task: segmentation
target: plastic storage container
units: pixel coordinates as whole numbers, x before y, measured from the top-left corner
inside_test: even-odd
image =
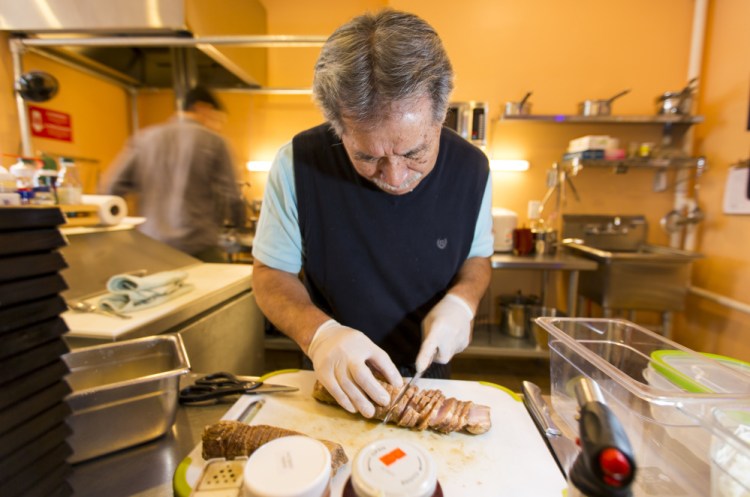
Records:
[[[431,455],[422,447],[412,442],[395,438],[387,438],[370,443],[360,450],[353,461],[351,477],[344,489],[344,497],[443,497],[442,489],[437,480],[437,466]]]
[[[704,421],[710,417],[712,410],[737,402],[750,402],[750,376],[682,346],[626,320],[610,319],[556,318],[538,318],[537,323],[549,332],[551,388],[553,408],[573,433],[577,432],[577,402],[569,386],[572,380],[582,375],[591,378],[599,385],[607,402],[623,425],[632,443],[638,468],[634,488],[635,495],[682,496],[710,496],[711,450],[711,432]],[[692,362],[692,366],[707,372],[714,387],[711,392],[688,392],[671,382],[656,382],[649,377],[655,357],[666,354],[662,351],[677,351]]]

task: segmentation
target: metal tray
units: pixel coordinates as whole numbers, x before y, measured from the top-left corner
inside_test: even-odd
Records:
[[[68,442],[75,453],[67,460],[73,464],[142,443],[160,437],[170,429],[175,419],[180,376],[188,372],[190,367],[183,343],[178,335],[161,335],[78,349],[62,357],[72,373],[66,378],[73,391],[66,400],[72,411],[68,423],[74,432]]]

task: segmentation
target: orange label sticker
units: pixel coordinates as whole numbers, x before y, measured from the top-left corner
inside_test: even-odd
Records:
[[[379,458],[384,465],[388,466],[392,464],[398,460],[406,455],[400,448],[397,448]]]

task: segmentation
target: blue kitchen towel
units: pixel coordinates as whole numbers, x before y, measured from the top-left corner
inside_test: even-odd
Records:
[[[98,306],[103,309],[126,313],[156,306],[193,290],[194,286],[185,282],[188,274],[182,271],[168,271],[141,277],[128,274],[115,275],[108,280],[107,287],[109,293],[101,297],[98,302]]]

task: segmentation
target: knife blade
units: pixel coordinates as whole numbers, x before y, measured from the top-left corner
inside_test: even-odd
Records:
[[[541,389],[534,383],[527,381],[523,381],[522,386],[524,403],[529,411],[532,418],[544,437],[546,442],[554,456],[561,470],[566,477],[570,468],[580,453],[580,447],[572,440],[566,437],[554,422],[550,414],[548,405],[542,396]]]
[[[390,419],[394,411],[394,409],[403,397],[410,386],[416,382],[422,375],[424,371],[420,371],[415,374],[400,391],[395,398],[391,404],[385,416],[382,421],[383,424],[387,423]]]
[[[385,416],[382,421],[382,425],[388,422],[392,416],[394,409],[403,397],[411,385],[415,384],[416,381],[421,378],[424,373],[430,366],[434,360],[437,350],[435,350],[425,369],[421,371],[417,371],[414,375],[409,381],[401,390],[392,402]]]

